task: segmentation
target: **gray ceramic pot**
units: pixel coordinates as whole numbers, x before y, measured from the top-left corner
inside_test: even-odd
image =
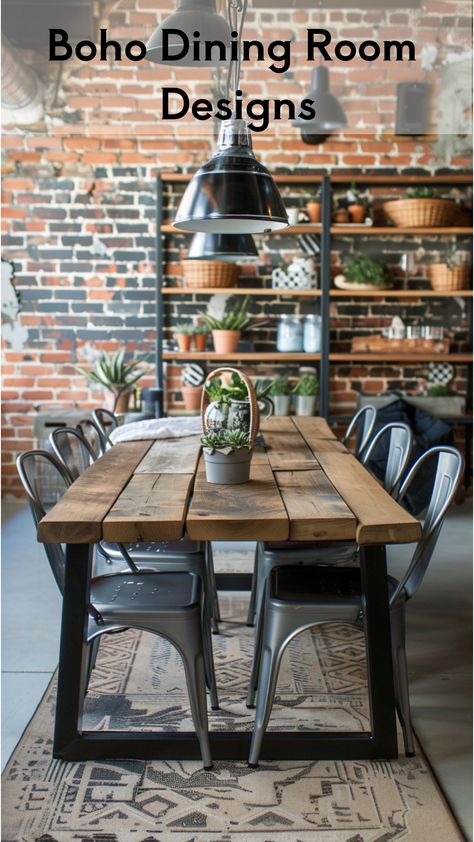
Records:
[[[250,450],[243,448],[231,452],[227,454],[217,450],[211,453],[206,449],[203,450],[206,469],[206,475],[208,483],[217,484],[241,484],[249,481],[251,458],[252,454]]]
[[[317,396],[295,395],[295,402],[296,414],[299,416],[312,416],[315,414],[317,402]]]
[[[272,395],[271,399],[273,403],[274,407],[274,416],[288,416],[290,411],[291,395]]]

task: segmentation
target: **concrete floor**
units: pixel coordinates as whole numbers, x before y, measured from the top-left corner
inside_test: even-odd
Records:
[[[422,589],[408,609],[408,649],[412,710],[415,729],[441,786],[467,838],[472,841],[472,659],[471,648],[472,600],[472,524],[470,503],[452,509],[445,525]],[[7,502],[3,505],[2,572],[2,628],[3,632],[2,691],[2,767],[4,766],[37,706],[57,664],[61,601],[41,547],[36,542],[31,515],[25,506]],[[389,566],[392,573],[399,576],[409,556],[409,547],[396,547],[389,550]]]

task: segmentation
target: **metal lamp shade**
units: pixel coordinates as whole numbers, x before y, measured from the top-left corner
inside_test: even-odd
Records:
[[[314,100],[316,113],[316,117],[312,120],[297,119],[293,124],[306,132],[305,133],[313,135],[319,133],[323,134],[340,129],[347,125],[347,119],[344,111],[338,99],[329,91],[329,70],[325,67],[321,66],[314,69],[312,75],[312,89],[307,97]]]
[[[258,252],[253,239],[249,234],[234,235],[232,234],[216,234],[199,232],[195,234],[192,239],[188,255],[188,259],[201,259],[210,260],[214,259],[231,262],[240,262],[254,260],[258,258]]]
[[[190,42],[196,40],[194,35],[196,31],[200,32],[203,39],[207,41],[220,41],[228,48],[231,38],[229,24],[225,18],[217,14],[215,0],[181,0],[178,7],[177,11],[168,16],[155,30],[147,44],[147,58],[153,62],[190,67],[196,67],[196,63],[193,59],[193,49],[189,49],[186,55],[178,59],[173,59],[173,55],[179,55],[183,46],[183,41],[179,36],[170,35],[168,39],[168,48],[171,58],[163,59],[163,30],[179,30],[187,36]],[[219,49],[215,48],[212,52],[212,60],[199,59],[199,66],[219,66],[226,67],[229,62],[219,60]],[[204,53],[204,46],[202,41],[199,46],[200,58]]]
[[[251,147],[250,131],[244,121],[234,119],[222,124],[216,155],[199,170],[188,185],[181,201],[174,223],[176,228],[193,232],[225,234],[249,234],[275,231],[288,226],[288,217],[278,189],[266,168],[256,160]]]

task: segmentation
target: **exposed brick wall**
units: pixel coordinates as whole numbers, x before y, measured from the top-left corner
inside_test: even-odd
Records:
[[[155,175],[159,168],[193,170],[212,151],[212,137],[192,131],[190,121],[174,128],[157,120],[157,105],[162,84],[180,84],[198,95],[209,95],[209,73],[192,69],[181,70],[123,61],[119,64],[70,62],[65,66],[56,103],[49,94],[45,121],[26,130],[7,125],[4,138],[3,255],[16,263],[16,286],[21,296],[21,322],[29,337],[20,351],[4,346],[4,485],[7,492],[19,493],[14,462],[15,454],[33,444],[34,407],[72,406],[90,408],[104,402],[101,391],[91,392],[74,366],[83,359],[87,342],[101,349],[153,350],[154,338]],[[469,156],[455,155],[446,161],[435,144],[383,136],[384,116],[394,112],[394,81],[420,78],[416,68],[380,73],[379,85],[373,86],[374,68],[357,62],[331,68],[334,89],[366,125],[366,135],[340,135],[319,146],[306,146],[292,130],[255,135],[255,151],[271,169],[281,171],[321,171],[419,167],[434,173],[440,168],[463,169],[470,166]],[[392,36],[397,25],[404,31],[412,13],[355,12],[310,10],[277,14],[289,32],[278,30],[279,37],[301,36],[302,27],[326,24],[338,37],[367,38],[376,22]],[[388,387],[405,387],[415,392],[426,372],[415,366],[364,366],[334,368],[331,395],[332,406],[352,407],[360,389],[374,394]],[[439,0],[423,17],[417,37],[428,43],[435,41],[442,23],[441,53],[463,51],[470,38],[468,4],[457,0]],[[331,306],[331,338],[346,350],[352,334],[381,327],[403,305],[343,300]],[[111,37],[144,39],[156,20],[155,0],[121,0],[120,4],[102,3],[104,18],[110,6],[117,7],[108,24]],[[311,70],[301,60],[294,76],[283,81],[260,66],[244,72],[242,86],[249,96],[305,95]],[[418,240],[342,240],[334,244],[334,268],[350,250],[358,248],[384,256],[395,267],[402,251],[420,246]],[[289,257],[295,244],[288,237],[260,241],[259,276],[269,283],[271,268],[284,246]],[[192,318],[205,301],[186,296],[169,302],[166,319],[169,326],[178,318]],[[250,13],[247,38],[269,31],[275,37],[275,17],[270,11]],[[256,299],[255,311],[274,315],[297,307],[302,313],[310,304]],[[185,239],[169,238],[167,260],[171,280],[178,277]],[[466,324],[463,313],[452,303],[456,342],[463,348]],[[168,366],[169,400],[179,401],[179,368]],[[274,348],[274,323],[258,337],[261,347]],[[26,53],[45,79],[52,79],[52,68]],[[416,300],[408,305],[414,319],[427,304]],[[456,385],[461,391],[465,386],[466,370],[458,367]],[[301,191],[293,191],[287,202],[305,201]],[[374,100],[377,104],[379,124],[373,124]],[[437,245],[431,239],[423,244],[428,251]],[[169,203],[177,199],[170,189]],[[248,273],[241,283],[253,281]],[[439,308],[434,318],[444,317]]]

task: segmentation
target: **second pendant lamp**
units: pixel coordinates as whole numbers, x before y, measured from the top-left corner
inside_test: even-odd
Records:
[[[222,42],[227,48],[231,41],[230,27],[228,21],[216,12],[216,0],[179,0],[177,11],[166,17],[163,21],[154,31],[147,44],[147,58],[153,62],[182,66],[196,66],[193,53],[190,49],[180,58],[175,58],[182,52],[183,40],[179,35],[180,31],[187,37],[190,42],[195,40],[195,33],[200,32],[207,41],[213,41]],[[210,59],[204,59],[204,44],[200,41],[199,48],[200,59],[199,66],[224,66],[228,63],[221,59],[218,51],[214,50]],[[176,30],[167,37],[168,54],[164,51],[163,34],[165,30]]]

